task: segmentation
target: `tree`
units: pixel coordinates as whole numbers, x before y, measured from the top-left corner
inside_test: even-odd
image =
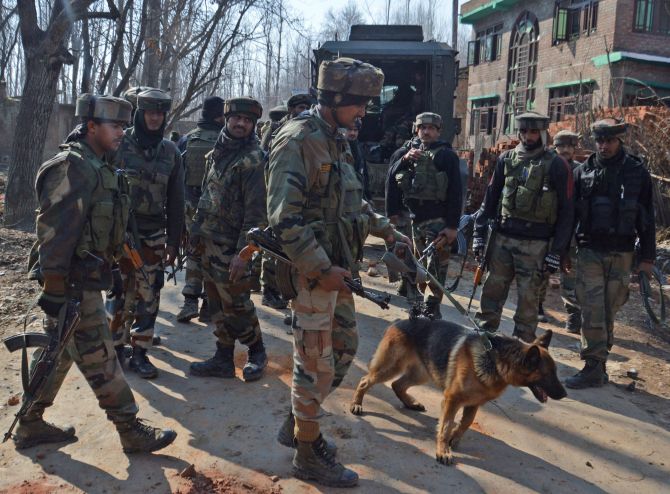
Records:
[[[25,69],[26,73],[16,126],[15,138],[12,147],[12,159],[9,166],[6,196],[5,225],[27,224],[32,221],[36,204],[33,189],[37,169],[41,161],[48,127],[57,93],[59,78],[63,64],[73,64],[73,56],[67,48],[74,22],[84,19],[103,18],[114,19],[120,15],[112,1],[108,0],[109,12],[88,12],[93,0],[56,0],[51,9],[48,22],[45,29],[40,28],[35,2],[31,0],[22,0],[17,3],[22,46],[25,53]]]
[[[321,36],[325,40],[344,40],[348,39],[350,31],[352,25],[360,24],[364,24],[364,16],[358,6],[353,0],[351,0],[341,9],[336,11],[331,8],[326,15],[325,26]]]

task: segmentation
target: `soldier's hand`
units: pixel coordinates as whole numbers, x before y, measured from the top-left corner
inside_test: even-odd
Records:
[[[345,280],[346,278],[351,279],[352,277],[350,271],[337,266],[332,266],[329,270],[318,278],[318,284],[324,291],[342,291],[347,293],[351,292],[350,288],[346,285]]]
[[[572,270],[572,265],[570,257],[566,255],[566,256],[562,257],[561,262],[561,271],[566,274],[571,272]]]
[[[472,244],[472,248],[475,259],[479,262],[481,259],[485,245],[485,240],[483,237],[475,236],[474,235]]]
[[[654,263],[649,261],[641,261],[639,264],[637,269],[638,273],[641,271],[647,274],[647,275],[650,279],[653,275],[653,271]]]
[[[403,157],[406,161],[413,161],[411,162],[418,161],[421,157],[424,152],[420,150],[415,148],[411,148]]]
[[[173,246],[167,246],[165,250],[164,256],[164,260],[167,265],[173,265],[177,257],[177,248]]]
[[[437,249],[443,249],[445,246],[450,245],[456,240],[458,231],[453,228],[445,228],[439,232],[436,240],[435,245]]]
[[[236,282],[240,280],[245,274],[247,270],[247,262],[241,259],[240,255],[235,255],[232,259],[230,264],[229,271],[229,280],[232,282]]]

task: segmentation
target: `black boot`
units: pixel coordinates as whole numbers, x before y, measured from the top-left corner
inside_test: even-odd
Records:
[[[125,345],[116,345],[115,348],[116,355],[121,367],[124,367],[126,363],[128,358],[130,357],[129,352],[132,354],[132,349],[127,348]]]
[[[203,362],[193,363],[190,366],[190,372],[192,375],[206,377],[235,378],[234,353],[234,347],[224,347],[217,341],[217,351],[213,357]]]
[[[440,300],[431,296],[426,300],[425,305],[424,316],[432,320],[442,320],[442,315],[440,309]]]
[[[278,310],[282,310],[287,308],[288,304],[275,290],[268,287],[263,287],[262,305],[264,305]]]
[[[129,369],[137,373],[141,377],[145,379],[151,379],[157,377],[158,373],[157,369],[149,360],[147,356],[147,349],[135,346],[137,347],[133,347],[133,354],[129,361]]]
[[[544,311],[542,303],[539,304],[538,313],[538,321],[541,322],[545,323],[548,322],[548,319]]]
[[[566,379],[564,384],[569,388],[576,389],[580,389],[592,387],[601,387],[606,383],[605,378],[606,374],[604,368],[603,362],[595,359],[586,359],[584,368],[575,375]]]
[[[535,334],[533,332],[522,330],[515,326],[513,332],[513,336],[527,343],[532,343],[536,338]]]
[[[248,348],[248,358],[247,362],[243,368],[243,379],[247,382],[255,381],[259,379],[263,376],[265,367],[267,366],[267,356],[264,347],[263,342],[261,340]]]
[[[358,481],[358,475],[337,461],[335,457],[328,452],[325,446],[325,443],[320,436],[315,442],[308,442],[298,441],[293,461],[293,476],[302,480],[313,480],[320,484],[333,487],[353,487],[357,485]]]
[[[206,296],[203,298],[201,306],[199,310],[198,319],[200,322],[207,323],[211,321],[211,315],[209,309],[208,300]]]
[[[286,447],[293,448],[297,448],[297,440],[295,437],[295,419],[291,410],[280,429],[277,436],[277,441],[282,445]],[[327,439],[320,435],[317,441],[323,441],[324,445],[323,446],[330,455],[335,456],[337,452],[337,447],[333,441]]]
[[[184,303],[180,311],[177,315],[177,321],[179,322],[186,323],[197,316],[198,316],[198,296],[186,295],[184,301]]]

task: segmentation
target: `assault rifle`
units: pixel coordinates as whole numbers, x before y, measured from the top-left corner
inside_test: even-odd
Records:
[[[240,252],[240,258],[246,261],[250,260],[253,253],[260,249],[288,266],[294,266],[292,261],[286,256],[277,240],[269,227],[267,229],[253,228],[247,233],[246,237],[249,244]],[[390,295],[379,295],[369,291],[364,288],[360,279],[355,279],[345,278],[344,282],[351,290],[356,295],[366,299],[374,303],[384,310],[389,309]]]
[[[80,321],[81,316],[79,300],[71,299],[59,311],[57,331],[53,335],[45,333],[33,332],[25,332],[5,338],[3,342],[8,350],[12,352],[22,349],[22,367],[21,371],[24,394],[22,404],[8,430],[4,435],[3,442],[11,438],[13,430],[19,420],[29,412],[34,403],[40,399],[48,382],[52,379],[53,374],[66,347]],[[29,367],[27,349],[32,347],[40,347],[42,350],[32,370]]]
[[[489,230],[488,238],[485,247],[484,252],[476,269],[473,282],[473,286],[467,309],[469,313],[471,305],[478,286],[481,284],[483,275],[488,269],[493,245],[497,229],[497,222],[493,222]]]

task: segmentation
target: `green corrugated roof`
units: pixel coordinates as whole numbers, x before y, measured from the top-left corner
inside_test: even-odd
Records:
[[[516,4],[519,3],[519,0],[490,0],[489,2],[478,7],[464,14],[460,14],[460,22],[463,24],[472,24],[498,11],[504,11],[508,10]]]
[[[565,82],[553,83],[545,85],[545,89],[551,89],[563,87],[574,86],[594,84],[596,81],[593,79],[584,79],[582,80],[578,80]]]
[[[467,97],[469,101],[474,101],[486,99],[499,99],[499,95],[497,94],[489,94],[485,95],[480,95]]]
[[[666,65],[670,65],[670,58],[651,55],[649,54],[638,54],[634,53],[617,51],[609,53],[609,63],[616,63],[621,61],[630,60],[644,63]],[[593,64],[597,67],[605,66],[608,65],[608,54],[603,54],[592,58]],[[644,56],[653,57],[651,60],[643,58]]]

